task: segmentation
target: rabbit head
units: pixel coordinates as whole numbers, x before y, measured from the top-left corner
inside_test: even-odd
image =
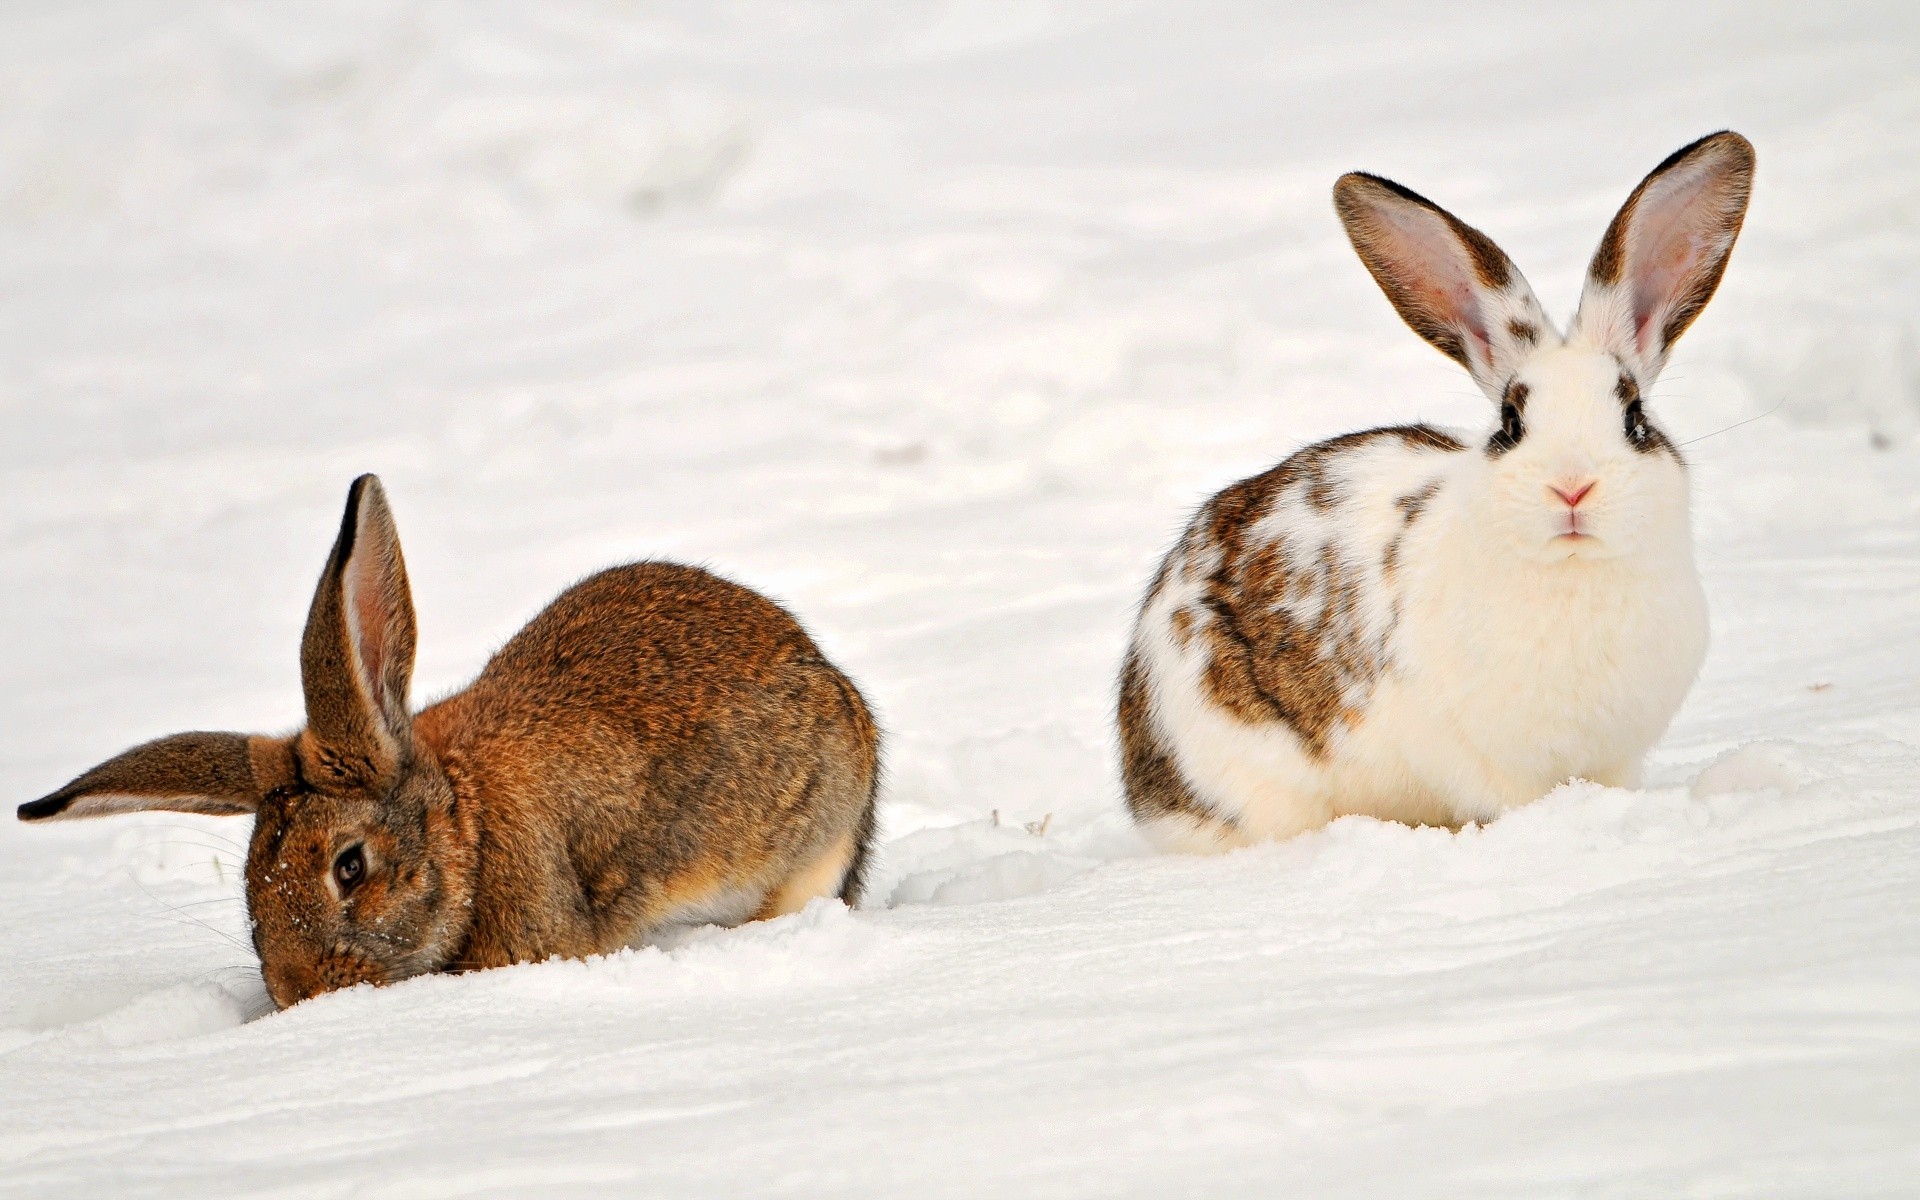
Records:
[[[1335,184],[1336,209],[1359,256],[1410,328],[1464,366],[1496,407],[1497,416],[1467,481],[1473,522],[1522,557],[1547,562],[1686,548],[1688,536],[1688,479],[1680,451],[1659,427],[1645,401],[1675,342],[1714,294],[1742,224],[1755,168],[1752,146],[1738,134],[1721,131],[1672,154],[1641,182],[1615,216],[1591,262],[1577,314],[1564,336],[1552,325],[1523,276],[1493,241],[1424,198],[1385,179],[1354,172]]]
[[[428,748],[415,742],[407,698],[415,646],[415,625],[408,581],[393,520],[377,478],[367,474],[352,484],[340,532],[312,602],[300,651],[307,726],[289,737],[203,732],[177,734],[138,746],[95,767],[57,791],[18,809],[21,820],[37,821],[160,809],[255,817],[245,876],[250,924],[268,992],[281,1008],[324,991],[363,982],[384,983],[443,968],[457,955],[470,919],[475,870],[474,837],[462,820],[447,776]]]

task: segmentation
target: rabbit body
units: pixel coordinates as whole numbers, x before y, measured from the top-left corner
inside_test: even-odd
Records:
[[[398,537],[377,479],[355,481],[335,545],[315,593],[300,651],[307,726],[290,736],[195,732],[157,739],[110,759],[18,812],[29,822],[157,809],[255,816],[246,869],[248,917],[269,995],[282,1007],[336,987],[620,949],[680,924],[731,923],[794,912],[818,896],[857,902],[875,819],[880,734],[860,694],[783,608],[747,589],[691,567],[649,562],[602,571],[567,590],[501,648],[470,686],[414,714],[407,701],[414,653],[414,614]]]
[[[1224,490],[1202,509],[1165,561],[1142,607],[1123,672],[1121,726],[1130,804],[1148,835],[1169,848],[1212,850],[1289,836],[1350,813],[1441,826],[1488,820],[1575,777],[1624,787],[1638,783],[1640,758],[1663,732],[1702,664],[1707,644],[1706,601],[1684,536],[1637,558],[1536,563],[1489,544],[1476,477],[1485,469],[1478,448],[1428,426],[1374,430],[1310,447],[1272,470]]]
[[[815,896],[838,895],[871,831],[878,737],[863,700],[792,618],[765,597],[697,569],[659,562],[606,570],[570,588],[503,647],[469,688],[422,711],[413,722],[416,742],[437,760],[461,809],[471,808],[478,834],[473,927],[455,961],[462,967],[489,967],[551,955],[582,956],[638,942],[672,925],[738,922],[795,910]]]
[[[1613,221],[1592,264],[1579,311],[1564,336],[1550,324],[1521,275],[1490,240],[1418,195],[1375,176],[1347,175],[1336,188],[1336,205],[1360,256],[1411,328],[1466,367],[1500,414],[1493,430],[1468,435],[1417,425],[1368,430],[1309,446],[1267,472],[1224,489],[1200,510],[1163,563],[1142,604],[1120,677],[1118,723],[1127,803],[1142,832],[1164,848],[1205,853],[1296,834],[1348,813],[1447,826],[1488,820],[1573,778],[1636,786],[1643,757],[1668,726],[1705,659],[1709,622],[1691,548],[1689,480],[1680,451],[1654,423],[1643,399],[1678,338],[1716,288],[1745,210],[1754,159],[1745,139],[1723,132],[1682,149],[1648,175]]]

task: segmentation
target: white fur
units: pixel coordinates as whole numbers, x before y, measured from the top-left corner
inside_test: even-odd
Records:
[[[1416,448],[1388,438],[1371,442],[1334,463],[1342,502],[1324,514],[1285,491],[1254,527],[1257,538],[1285,538],[1290,562],[1329,546],[1364,573],[1363,625],[1381,642],[1385,668],[1371,688],[1343,696],[1357,719],[1334,731],[1326,757],[1316,758],[1290,727],[1277,722],[1250,725],[1212,703],[1202,685],[1209,645],[1197,632],[1209,617],[1195,601],[1220,552],[1194,534],[1141,614],[1133,644],[1145,671],[1156,729],[1194,794],[1232,822],[1232,829],[1161,819],[1142,826],[1166,850],[1204,851],[1292,835],[1349,812],[1419,823],[1484,822],[1575,777],[1629,786],[1696,676],[1707,645],[1707,611],[1690,550],[1687,473],[1671,456],[1633,451],[1621,436],[1616,360],[1585,348],[1552,346],[1531,356],[1519,373],[1532,390],[1529,432],[1516,449],[1491,461],[1482,451],[1483,434],[1455,453]],[[1598,480],[1581,513],[1588,540],[1562,540],[1566,507],[1546,490],[1553,481]],[[1388,544],[1406,525],[1397,498],[1440,485],[1403,538],[1391,580],[1378,567]],[[1183,646],[1174,633],[1173,613],[1183,610],[1198,624]]]

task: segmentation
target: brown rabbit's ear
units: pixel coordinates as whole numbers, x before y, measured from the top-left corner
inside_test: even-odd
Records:
[[[157,809],[216,815],[240,815],[255,812],[267,784],[279,782],[262,776],[279,774],[274,765],[286,757],[286,743],[280,739],[221,732],[187,732],[157,739],[129,750],[89,770],[49,796],[20,806],[17,816],[24,821],[89,817]]]
[[[1559,339],[1525,278],[1492,240],[1427,199],[1391,181],[1364,173],[1349,173],[1335,183],[1335,208],[1357,253],[1397,311],[1418,335],[1467,368],[1483,391],[1497,401],[1518,364],[1542,339]]]
[[[1725,131],[1700,139],[1670,156],[1640,183],[1612,221],[1590,265],[1574,328],[1581,340],[1614,353],[1633,371],[1641,388],[1649,387],[1665,364],[1669,350],[1715,293],[1744,220],[1755,169],[1754,149],[1743,136]]]
[[[370,782],[388,775],[407,757],[411,746],[408,692],[415,651],[415,618],[398,536],[380,482],[371,474],[359,477],[350,489],[339,534],[315,593],[302,642],[301,665],[310,747],[316,752],[313,767],[342,781]]]

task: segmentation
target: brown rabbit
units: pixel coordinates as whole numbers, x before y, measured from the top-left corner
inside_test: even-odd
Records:
[[[307,728],[288,737],[192,731],[129,749],[18,812],[26,822],[154,809],[256,816],[246,871],[247,906],[268,992],[281,1008],[336,987],[615,950],[676,924],[741,922],[795,911],[819,896],[856,903],[875,822],[879,732],[861,696],[786,611],[760,595],[695,568],[654,562],[611,568],[570,587],[507,643],[469,687],[411,716],[407,697],[415,647],[415,617],[397,533],[378,479],[366,474],[351,485],[341,529],[311,605],[300,653]]]

